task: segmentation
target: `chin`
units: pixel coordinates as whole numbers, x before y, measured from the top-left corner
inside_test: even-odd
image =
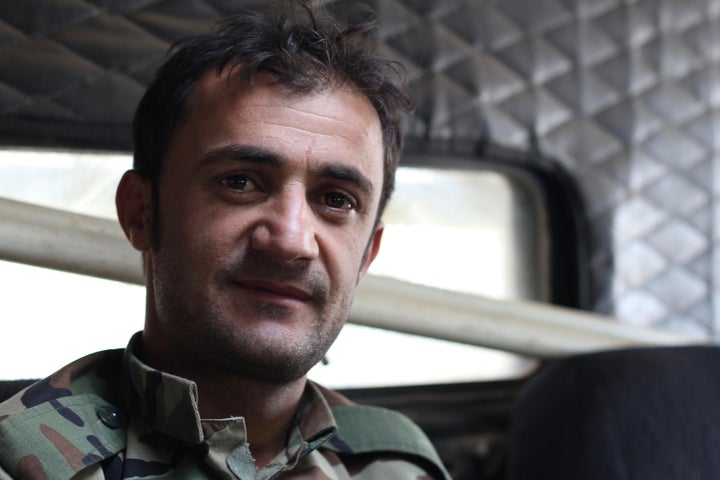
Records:
[[[288,382],[297,380],[305,376],[308,371],[321,360],[327,348],[323,342],[313,341],[289,350],[289,340],[298,336],[289,334],[285,328],[280,336],[277,328],[273,328],[271,333],[266,330],[259,335],[249,336],[244,336],[233,341],[231,337],[226,335],[222,340],[206,344],[206,350],[205,354],[209,368],[213,368],[233,375],[237,375],[258,380],[276,382]],[[269,342],[268,337],[277,339]]]

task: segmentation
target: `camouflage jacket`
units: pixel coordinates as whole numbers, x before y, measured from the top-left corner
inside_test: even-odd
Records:
[[[100,352],[76,361],[44,380],[38,382],[0,404],[0,479],[131,479],[135,478],[218,479],[440,479],[449,478],[428,440],[416,425],[400,414],[383,409],[356,405],[341,395],[308,382],[300,405],[288,434],[286,449],[258,472],[255,466],[246,441],[245,421],[242,417],[214,420],[201,419],[198,412],[196,384],[188,380],[155,370],[142,363],[133,353],[133,345],[140,340],[136,335],[127,349]]]

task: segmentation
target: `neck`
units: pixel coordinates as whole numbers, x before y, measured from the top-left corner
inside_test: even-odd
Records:
[[[199,407],[201,418],[216,419],[237,416],[244,417],[247,429],[248,442],[258,468],[262,468],[276,455],[284,449],[289,428],[296,412],[307,381],[304,377],[293,382],[280,384],[216,373],[195,378],[199,394]]]
[[[304,377],[288,382],[277,382],[258,379],[214,368],[207,368],[201,365],[182,361],[178,358],[164,355],[161,346],[157,352],[150,342],[145,342],[142,354],[143,361],[154,368],[194,381],[198,388],[198,408],[202,419],[220,419],[240,416],[244,418],[247,430],[247,438],[257,467],[261,468],[285,448],[288,430],[300,402],[307,381]]]

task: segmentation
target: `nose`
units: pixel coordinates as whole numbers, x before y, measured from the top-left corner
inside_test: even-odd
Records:
[[[303,193],[281,195],[265,205],[266,209],[251,234],[250,242],[251,248],[277,256],[279,260],[288,261],[299,259],[312,259],[318,256],[319,251],[314,222],[314,214]]]

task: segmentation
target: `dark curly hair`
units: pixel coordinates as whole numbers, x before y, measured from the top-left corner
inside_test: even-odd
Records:
[[[377,56],[372,34],[376,31],[376,22],[372,20],[346,26],[301,1],[273,2],[264,12],[249,12],[221,21],[213,32],[185,38],[172,46],[171,55],[158,71],[139,104],[133,123],[134,153],[134,168],[151,183],[153,194],[153,205],[157,207],[157,186],[164,155],[174,130],[183,114],[185,104],[202,76],[213,68],[219,73],[228,71],[240,81],[252,84],[254,72],[262,71],[269,74],[287,88],[300,93],[311,93],[333,85],[347,83],[365,94],[378,113],[382,129],[384,149],[384,177],[378,213],[380,217],[394,188],[394,178],[402,147],[401,123],[404,114],[411,110],[411,104],[404,90],[400,64]]]

